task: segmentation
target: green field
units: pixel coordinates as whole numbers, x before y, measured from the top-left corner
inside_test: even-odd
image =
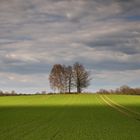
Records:
[[[21,96],[10,96],[0,97],[0,140],[139,140],[140,138],[140,101],[140,96],[118,95],[108,95],[107,97],[103,97],[98,95],[82,94],[77,95],[43,95]],[[115,105],[116,102],[119,105]],[[111,99],[112,101],[108,100]]]

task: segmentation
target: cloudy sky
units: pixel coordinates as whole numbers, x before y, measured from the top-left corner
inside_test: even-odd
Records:
[[[51,68],[55,63],[68,64],[72,64],[77,61],[83,64],[87,69],[91,71],[93,79],[90,86],[86,91],[95,91],[101,88],[115,88],[121,85],[128,85],[134,87],[140,87],[140,0],[0,0],[0,89],[5,90],[10,90],[14,89],[18,92],[33,92],[45,90],[50,91],[48,77]]]

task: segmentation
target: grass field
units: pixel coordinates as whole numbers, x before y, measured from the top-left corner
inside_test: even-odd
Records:
[[[140,114],[140,96],[116,95],[108,95],[107,97],[103,97],[98,95],[81,94],[79,95],[46,95],[18,96],[14,96],[0,97],[0,140],[140,140]],[[138,113],[133,113],[133,111]],[[131,114],[130,116],[126,114]]]

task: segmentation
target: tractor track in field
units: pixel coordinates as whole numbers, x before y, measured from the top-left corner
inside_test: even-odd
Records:
[[[112,100],[108,97],[105,95],[99,95],[100,98],[109,106],[113,108],[123,114],[134,119],[138,121],[140,121],[140,113],[130,109],[119,104]]]
[[[135,111],[124,106],[119,104],[116,102],[112,100],[107,96],[105,95],[106,98],[111,102],[117,106],[135,115],[140,117],[140,112]]]

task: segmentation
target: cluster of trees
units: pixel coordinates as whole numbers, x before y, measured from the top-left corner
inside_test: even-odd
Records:
[[[132,95],[140,95],[140,88],[132,88],[126,85],[125,85],[121,86],[121,87],[114,90],[109,90],[101,89],[96,93],[103,94],[119,94]]]
[[[73,91],[76,87],[76,92],[79,93],[81,93],[83,89],[88,87],[90,83],[90,79],[91,80],[89,71],[87,71],[83,65],[77,62],[76,63],[72,65],[74,66],[68,66],[59,64],[55,64],[52,69],[49,76],[50,85],[53,90],[56,91],[56,90],[60,92],[61,93],[71,93],[71,91]]]
[[[14,90],[10,92],[5,91],[7,92],[5,92],[1,90],[0,91],[0,96],[7,95],[7,96],[10,95],[17,95],[17,94]]]
[[[12,91],[6,91],[4,92],[4,91],[0,90],[0,96],[16,96],[16,95],[24,95],[23,93],[18,93],[13,90]],[[26,94],[25,95],[26,95]]]

